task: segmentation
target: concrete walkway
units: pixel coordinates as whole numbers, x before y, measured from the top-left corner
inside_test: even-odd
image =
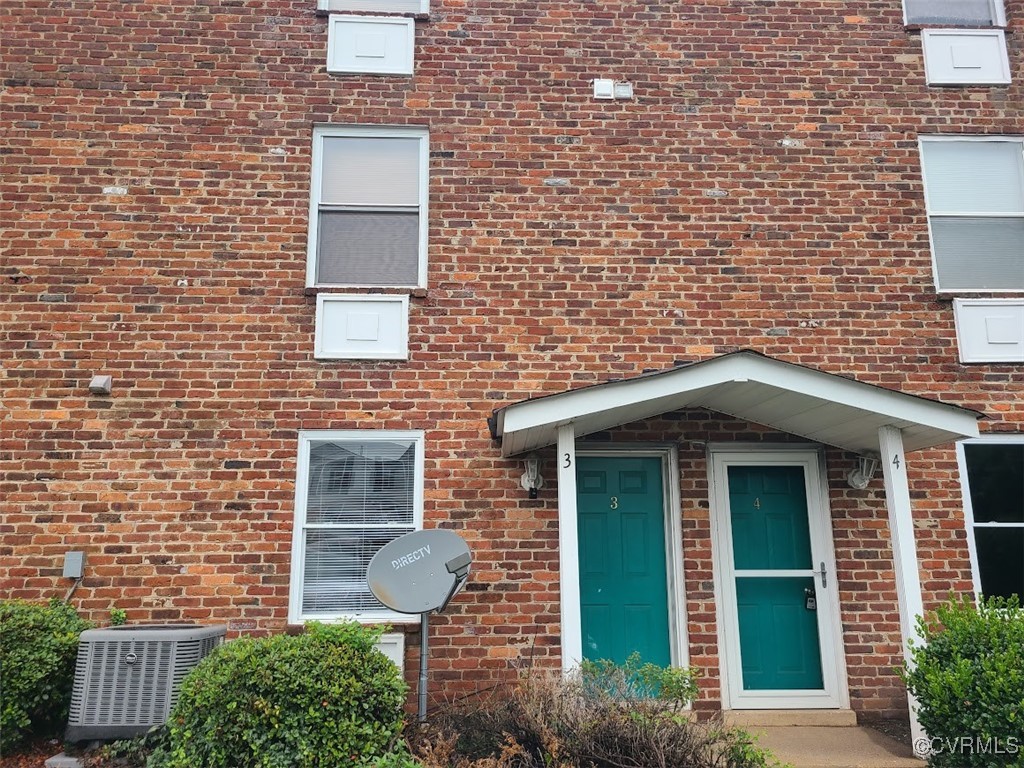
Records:
[[[758,744],[771,750],[782,763],[787,763],[796,768],[924,768],[925,763],[913,756],[911,746],[900,743],[872,729],[863,727],[753,726],[746,730],[758,737]]]

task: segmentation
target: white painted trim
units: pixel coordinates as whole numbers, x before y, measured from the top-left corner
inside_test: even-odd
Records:
[[[701,397],[719,387],[732,384],[758,383],[806,396],[810,404],[834,404],[856,410],[849,415],[868,414],[881,416],[906,426],[920,426],[945,433],[927,441],[929,445],[978,435],[977,414],[962,408],[905,394],[747,352],[741,352],[706,360],[678,369],[569,391],[511,405],[498,411],[498,432],[502,439],[503,455],[510,455],[510,435],[534,431],[538,434],[526,448],[520,447],[515,452],[549,445],[548,433],[558,426],[590,417],[590,424],[604,429],[616,425],[619,412],[640,404],[648,404],[648,417],[685,407],[700,407]],[[737,407],[732,415],[743,419],[743,407]],[[645,418],[633,409],[628,412],[635,418]]]
[[[935,290],[940,293],[947,292],[954,292],[958,294],[987,293],[1020,293],[1021,288],[969,288],[945,289],[940,285],[937,260],[934,246],[935,240],[932,223],[934,218],[943,216],[934,214],[931,210],[930,196],[928,191],[927,170],[924,156],[923,145],[927,142],[1001,142],[1018,144],[1022,154],[1021,164],[1022,174],[1024,174],[1024,137],[1018,136],[999,135],[969,136],[919,134],[918,145],[923,189],[925,197],[925,203],[931,260]],[[1007,218],[1015,217],[1014,213],[1008,213]],[[974,212],[962,215],[978,216]]]
[[[674,444],[617,443],[600,445],[583,443],[578,445],[577,456],[617,457],[638,458],[657,458],[661,459],[666,546],[666,574],[668,581],[668,604],[671,662],[674,667],[689,667],[689,647],[684,564],[685,558],[682,534],[682,514],[678,454],[678,446]]]
[[[879,428],[880,457],[883,473],[893,556],[904,657],[908,664],[911,660],[909,641],[916,636],[916,619],[924,613],[912,515],[912,510],[904,449],[901,431],[892,425]],[[916,715],[916,701],[908,692],[908,704],[912,737],[916,741],[925,735]]]
[[[561,648],[563,672],[567,673],[576,668],[583,660],[578,550],[578,528],[575,429],[572,423],[559,427],[556,460],[558,471],[557,488],[558,494]]]
[[[297,624],[313,620],[328,623],[336,621],[354,620],[364,624],[396,624],[419,623],[419,617],[388,611],[370,611],[357,614],[341,614],[305,616],[301,614],[301,601],[305,558],[304,537],[310,451],[313,443],[338,440],[381,441],[405,440],[414,442],[415,448],[413,514],[413,529],[418,530],[423,528],[425,447],[425,432],[418,430],[299,430],[298,443],[288,608],[288,623]]]
[[[967,461],[964,446],[968,444],[991,444],[995,443],[1016,444],[1024,444],[1024,434],[1012,434],[986,435],[980,438],[960,441],[956,444],[956,449],[964,518],[972,576],[973,589],[976,602],[980,598],[982,591],[980,576],[980,566],[974,533],[975,527],[1000,527],[1017,528],[1024,527],[1024,523],[996,524],[980,524],[975,522],[973,506],[971,497]]]
[[[721,686],[723,709],[850,708],[839,606],[839,592],[824,459],[821,451],[805,446],[800,451],[788,445],[777,451],[768,446],[735,450],[727,448],[709,449],[708,458],[714,583],[718,631]],[[737,573],[733,563],[733,550],[727,474],[729,466],[799,466],[803,468],[813,563],[825,562],[827,576],[825,588],[817,583],[817,616],[824,687],[819,691],[743,691],[734,577]],[[813,571],[796,570],[797,575],[818,575]]]
[[[407,126],[387,126],[317,124],[313,126],[312,147],[312,162],[308,218],[306,287],[333,287],[356,288],[384,287],[401,288],[425,288],[427,284],[429,225],[429,133],[427,127]],[[415,286],[405,285],[317,284],[316,279],[316,250],[319,216],[319,201],[322,185],[323,139],[338,137],[417,138],[420,142],[419,165],[419,253],[418,280]]]

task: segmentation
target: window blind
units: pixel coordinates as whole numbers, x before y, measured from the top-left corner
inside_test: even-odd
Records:
[[[415,443],[411,441],[368,441],[347,440],[315,443],[310,452],[304,531],[302,613],[307,616],[349,614],[386,610],[370,593],[366,580],[366,570],[373,555],[387,543],[415,529]]]

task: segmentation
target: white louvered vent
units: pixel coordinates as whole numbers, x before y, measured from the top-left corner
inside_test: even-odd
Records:
[[[183,677],[225,639],[226,625],[207,626],[185,624],[181,625],[130,625],[85,631],[80,636],[73,691],[66,737],[69,741],[99,738],[119,738],[136,735],[165,722],[175,702]]]

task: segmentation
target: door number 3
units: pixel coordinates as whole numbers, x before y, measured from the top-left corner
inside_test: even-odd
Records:
[[[613,496],[610,499],[610,508],[614,510],[614,509],[618,509],[619,505],[617,497]]]
[[[564,461],[563,468],[568,468],[572,466],[572,460],[570,455],[568,452],[564,454]]]

